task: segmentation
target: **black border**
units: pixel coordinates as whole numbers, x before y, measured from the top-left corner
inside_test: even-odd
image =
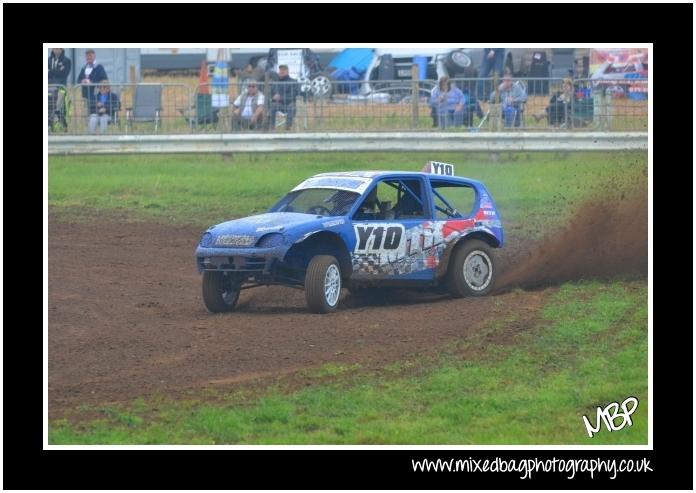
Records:
[[[678,204],[691,194],[677,190],[692,175],[691,156],[679,156],[692,140],[692,103],[685,94],[693,94],[692,67],[693,7],[688,4],[661,6],[646,4],[493,5],[387,4],[310,5],[134,4],[3,4],[5,77],[4,160],[5,249],[4,376],[4,487],[15,489],[147,489],[277,489],[300,488],[327,489],[470,489],[530,488],[613,489],[692,488],[692,401],[684,388],[692,388],[692,333],[687,322],[678,322],[681,295],[692,290],[674,288],[687,263],[683,254],[678,269],[666,272],[656,264],[654,282],[654,451],[419,451],[349,450],[255,451],[173,450],[43,451],[42,358],[42,316],[37,303],[37,271],[42,257],[36,236],[36,221],[44,215],[38,194],[25,193],[42,182],[37,135],[44,135],[41,105],[42,81],[25,82],[41,42],[173,42],[276,43],[299,42],[440,42],[460,45],[472,41],[511,42],[653,42],[658,64],[653,90],[657,101],[654,118],[654,206],[656,227],[670,227],[670,217],[678,218],[679,230],[671,229],[668,246],[655,235],[655,259],[660,251],[672,260],[678,252],[664,250],[688,242],[688,204]],[[411,459],[487,458],[497,456],[505,458],[649,458],[654,473],[627,474],[610,481],[607,477],[566,479],[560,474],[537,474],[530,480],[521,480],[514,474],[412,473]],[[676,81],[664,76],[672,70]],[[256,19],[244,25],[242,18]]]

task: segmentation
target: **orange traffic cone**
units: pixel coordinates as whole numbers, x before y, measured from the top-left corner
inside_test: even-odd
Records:
[[[198,94],[210,94],[210,89],[207,64],[204,59],[201,63],[199,79],[199,83]]]

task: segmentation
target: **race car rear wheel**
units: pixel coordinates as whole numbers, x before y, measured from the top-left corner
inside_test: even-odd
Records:
[[[334,311],[338,305],[342,285],[340,267],[338,262],[335,257],[328,255],[317,255],[312,258],[306,270],[305,283],[305,293],[307,305],[310,310],[315,313],[328,313]]]
[[[493,251],[491,247],[483,241],[472,239],[459,246],[450,262],[447,283],[450,292],[454,297],[473,296],[485,296],[492,290],[497,272]]]
[[[226,276],[224,272],[204,271],[203,273],[202,290],[203,300],[206,307],[209,311],[214,313],[229,312],[235,309],[240,293],[239,286],[235,286],[230,276]]]

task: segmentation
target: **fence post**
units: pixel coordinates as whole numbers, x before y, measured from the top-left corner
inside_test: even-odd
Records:
[[[193,134],[194,128],[194,120],[195,118],[197,123],[198,116],[198,107],[197,102],[192,97],[192,91],[191,87],[187,87],[187,92],[188,100],[186,110],[189,115],[188,119],[189,121],[189,133]],[[194,90],[196,95],[198,94],[199,87],[197,85]],[[212,111],[212,100],[211,102],[211,113]],[[193,116],[191,116],[191,111],[193,111]]]
[[[77,134],[77,129],[78,119],[77,115],[78,109],[78,100],[77,98],[80,93],[79,88],[79,84],[75,84],[70,88],[71,96],[71,112],[70,119],[69,123],[70,133]]]
[[[497,71],[493,70],[493,77],[494,101],[492,104],[489,104],[489,115],[491,126],[492,131],[497,131],[501,129],[502,125],[502,120],[501,116],[502,106],[500,99]]]
[[[412,64],[411,74],[412,78],[412,128],[416,129],[418,125],[419,93],[418,89],[419,85],[419,66],[416,64]]]

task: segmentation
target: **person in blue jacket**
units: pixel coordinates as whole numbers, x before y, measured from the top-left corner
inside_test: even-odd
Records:
[[[505,127],[520,127],[522,123],[524,105],[527,101],[528,97],[526,89],[522,83],[513,81],[511,73],[506,69],[502,84],[499,85],[497,96],[495,91],[491,92],[489,99],[489,103],[500,103],[502,112],[501,116],[503,119]]]
[[[468,105],[467,97],[464,94],[456,85],[452,84],[448,76],[443,76],[439,79],[438,86],[431,91],[430,104],[438,118],[439,127],[444,129],[454,126],[461,126],[464,121],[464,113]]]
[[[94,98],[95,88],[100,81],[108,79],[107,74],[103,66],[96,62],[96,57],[94,49],[89,49],[85,51],[86,59],[86,63],[82,68],[77,79],[79,84],[82,84],[82,97],[88,101]]]
[[[120,110],[120,101],[118,95],[111,92],[108,80],[102,80],[99,85],[99,90],[89,101],[89,109],[90,115],[88,123],[89,132],[95,134],[98,126],[100,133],[105,133],[109,124],[116,120],[118,111]]]

